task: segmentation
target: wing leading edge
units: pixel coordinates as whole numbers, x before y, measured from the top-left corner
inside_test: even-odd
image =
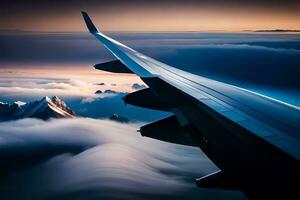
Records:
[[[299,177],[300,142],[300,115],[299,108],[241,88],[192,74],[167,65],[142,54],[110,38],[98,31],[87,14],[83,12],[82,14],[89,30],[121,63],[120,67],[126,66],[129,72],[137,74],[149,87],[146,92],[140,92],[134,95],[129,94],[128,98],[132,104],[150,108],[166,110],[173,112],[178,122],[178,127],[183,127],[179,138],[183,138],[182,134],[188,133],[197,144],[216,164],[226,175],[232,179],[230,185],[242,185],[240,189],[252,195],[253,184],[257,184],[257,175],[263,176],[265,181],[261,181],[261,185],[272,183],[263,191],[272,190],[279,185],[274,179],[274,174],[283,181],[288,181],[292,176]],[[168,135],[160,135],[149,131],[144,135],[168,141]],[[153,128],[149,125],[146,130],[157,130],[157,124],[162,124],[168,128],[167,122],[173,120],[161,120],[163,121],[154,123]],[[275,164],[290,172],[288,174],[272,168]],[[172,137],[169,141],[181,144],[176,138]],[[114,70],[117,72],[126,73],[126,69]],[[243,179],[248,178],[247,183],[238,176],[242,175]],[[109,71],[113,71],[113,66],[109,66]],[[240,159],[240,163],[235,162]],[[171,128],[167,130],[175,130]],[[258,191],[256,186],[255,191]]]

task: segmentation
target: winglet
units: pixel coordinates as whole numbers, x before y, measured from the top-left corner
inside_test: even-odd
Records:
[[[88,27],[90,33],[94,34],[98,32],[97,28],[95,26],[90,18],[86,12],[83,11],[81,12],[87,26],[87,29]]]

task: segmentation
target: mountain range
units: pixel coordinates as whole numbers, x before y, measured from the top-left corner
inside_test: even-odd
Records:
[[[50,98],[47,96],[39,100],[26,103],[18,101],[11,104],[7,103],[4,103],[0,102],[0,121],[14,120],[18,119],[27,118],[37,118],[45,120],[51,118],[73,118],[76,116],[75,112],[70,109],[66,104],[66,103],[56,96],[54,96]]]

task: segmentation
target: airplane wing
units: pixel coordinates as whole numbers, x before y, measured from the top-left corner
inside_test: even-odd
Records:
[[[169,111],[175,115],[141,127],[140,132],[144,136],[184,145],[199,146],[215,164],[219,167],[220,171],[196,180],[197,185],[201,187],[240,190],[250,197],[257,197],[284,194],[296,188],[292,181],[300,179],[300,167],[299,163],[300,155],[300,108],[242,88],[192,74],[165,64],[140,53],[109,37],[98,31],[87,14],[82,12],[83,17],[91,34],[95,36],[118,60],[95,65],[96,69],[119,73],[133,73],[139,76],[149,87],[132,93],[123,98],[126,103],[147,108]]]

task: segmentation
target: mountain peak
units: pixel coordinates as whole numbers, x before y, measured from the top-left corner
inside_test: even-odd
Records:
[[[71,118],[75,117],[76,114],[66,105],[66,103],[56,96],[50,97],[46,96],[39,100],[27,103],[16,101],[15,103],[11,104],[2,104],[2,106],[0,106],[0,121],[4,121],[9,120],[25,118],[38,118],[46,120],[46,119],[53,118]]]
[[[40,101],[45,101],[48,102],[52,100],[47,96],[43,97]]]
[[[25,102],[19,101],[15,101],[14,104],[18,106],[21,106],[27,104]]]
[[[58,96],[54,96],[50,99],[53,101],[62,101]]]

